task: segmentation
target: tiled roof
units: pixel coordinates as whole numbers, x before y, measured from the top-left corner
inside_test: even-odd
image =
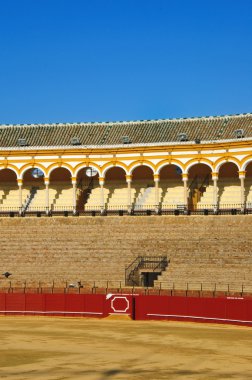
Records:
[[[185,132],[189,141],[193,141],[196,139],[203,141],[212,141],[230,139],[236,139],[235,130],[239,129],[243,129],[245,137],[252,138],[252,114],[242,114],[240,115],[233,115],[195,118],[177,119],[150,120],[122,122],[82,123],[58,124],[5,125],[0,125],[0,147],[18,147],[18,139],[25,139],[28,146],[32,147],[65,146],[70,146],[72,137],[77,137],[81,145],[122,145],[122,136],[128,136],[132,144],[165,143],[180,141],[178,135]]]

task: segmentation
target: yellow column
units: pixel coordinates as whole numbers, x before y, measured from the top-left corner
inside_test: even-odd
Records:
[[[103,214],[105,210],[104,199],[104,177],[99,177],[100,193],[100,204],[101,214]]]
[[[157,214],[159,210],[159,181],[160,177],[159,174],[154,174],[155,190],[155,210]]]
[[[213,188],[213,209],[215,214],[218,210],[218,183],[217,185],[218,177],[218,172],[212,172]]]
[[[76,177],[72,177],[72,181],[73,193],[73,200],[72,203],[73,201],[72,205],[73,209],[73,214],[76,214],[77,201],[76,192]]]
[[[132,209],[131,194],[131,189],[132,175],[126,175],[126,180],[128,187],[128,213],[130,214]]]
[[[187,173],[183,173],[182,176],[182,180],[184,183],[184,205],[186,211],[188,208],[188,184],[187,186],[188,182],[188,175]]]
[[[246,172],[244,171],[239,171],[239,176],[241,184],[241,212],[244,212],[245,208],[245,176]]]
[[[21,216],[22,212],[22,186],[23,182],[22,179],[18,179],[17,182],[18,182],[19,192],[19,213]]]
[[[46,213],[48,216],[49,212],[49,178],[45,177],[44,179],[45,189],[45,203]]]

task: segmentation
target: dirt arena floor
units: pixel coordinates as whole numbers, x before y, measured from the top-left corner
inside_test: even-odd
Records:
[[[150,321],[144,322],[125,320],[109,320],[44,317],[8,317],[0,316],[0,335],[1,339],[0,358],[0,379],[13,379],[17,380],[36,379],[56,380],[71,379],[107,380],[128,379],[140,380],[169,379],[216,379],[252,379],[252,328],[245,327],[209,324],[184,323],[161,321]]]

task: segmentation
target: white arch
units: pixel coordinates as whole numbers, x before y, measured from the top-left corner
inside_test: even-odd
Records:
[[[213,169],[213,165],[212,167],[209,163],[203,161],[201,162],[197,162],[193,161],[195,162],[190,162],[192,163],[188,165],[185,169],[185,172],[187,175],[191,167],[196,166],[194,165],[199,165],[199,164],[208,166],[211,170],[211,171],[215,170]]]
[[[92,164],[88,165],[84,164],[80,166],[76,169],[75,168],[74,175],[76,178],[78,174],[81,169],[85,168],[88,169],[86,168],[91,168],[99,172],[98,173],[99,177],[101,177],[101,172],[99,168]]]
[[[72,177],[73,177],[73,171],[68,167],[63,164],[62,165],[56,166],[51,167],[49,171],[48,172],[48,178],[50,178],[51,173],[55,170],[59,168],[66,168],[64,169],[68,170]]]
[[[107,171],[113,168],[121,168],[125,173],[125,175],[127,175],[127,171],[123,166],[119,164],[118,166],[118,164],[114,165],[112,164],[110,165],[103,170],[101,177],[104,177],[105,179],[105,173],[106,175]]]
[[[235,164],[239,172],[241,170],[236,161],[231,159],[227,159],[229,160],[224,160],[219,162],[215,169],[215,171],[219,173],[219,171],[221,167],[222,166],[227,163],[231,163]]]
[[[184,169],[183,169],[182,165],[178,164],[174,162],[169,163],[165,162],[167,163],[163,163],[158,169],[157,172],[153,173],[156,174],[160,174],[160,170],[161,171],[163,167],[167,166],[171,166],[171,165],[179,167],[181,169],[182,173],[184,173]]]
[[[0,172],[1,170],[5,170],[5,169],[13,171],[16,175],[17,179],[20,179],[19,175],[17,170],[11,167],[0,167]]]
[[[129,170],[129,175],[132,175],[134,170],[138,167],[141,166],[146,166],[150,168],[152,171],[154,176],[154,172],[155,172],[152,166],[147,163],[138,163],[140,162],[137,163],[131,167],[130,172]]]
[[[245,171],[249,163],[250,164],[252,162],[252,158],[249,158],[248,160],[244,162],[241,168],[241,171]]]
[[[20,179],[23,179],[23,177],[26,171],[30,170],[31,169],[38,169],[42,171],[45,177],[46,175],[46,174],[43,168],[39,166],[34,165],[30,165],[26,167],[20,172]]]

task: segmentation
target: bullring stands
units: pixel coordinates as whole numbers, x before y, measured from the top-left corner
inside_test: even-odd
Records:
[[[131,264],[138,256],[166,256],[169,261],[168,267],[158,278],[155,286],[159,288],[161,283],[162,288],[202,288],[212,290],[215,286],[219,289],[230,289],[240,291],[242,287],[244,291],[252,291],[252,263],[250,250],[251,244],[251,238],[252,216],[177,216],[158,216],[146,217],[122,216],[63,218],[0,218],[0,225],[1,230],[0,243],[2,272],[7,271],[13,274],[10,279],[0,279],[0,286],[6,285],[11,280],[13,286],[19,281],[35,286],[40,281],[47,285],[53,283],[62,284],[80,281],[87,286],[93,286],[94,280],[97,286],[105,286],[106,280],[119,284],[125,285],[125,268]]]

